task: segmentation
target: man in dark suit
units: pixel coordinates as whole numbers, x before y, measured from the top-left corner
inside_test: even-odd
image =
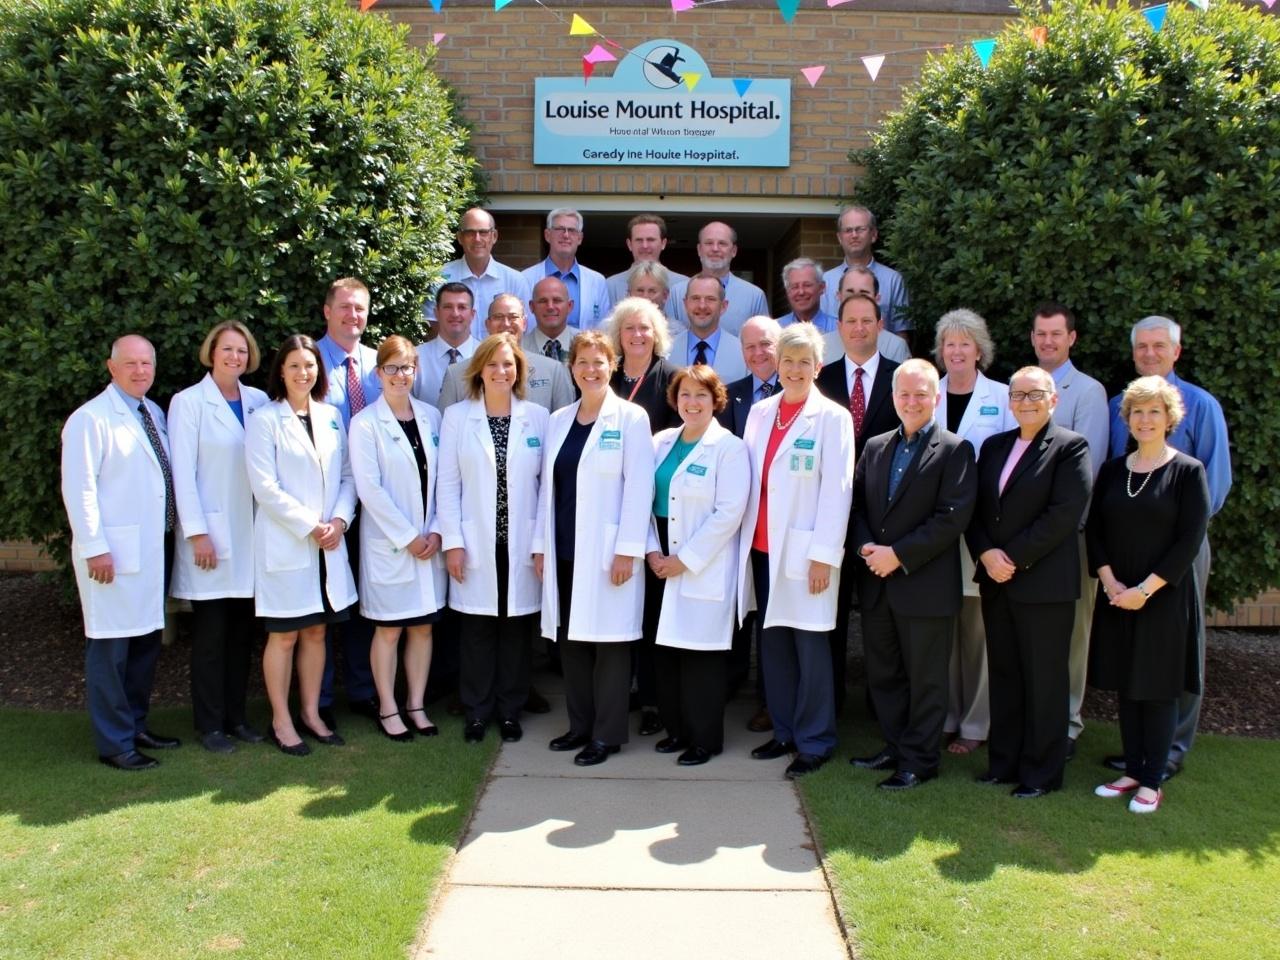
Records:
[[[891,395],[892,375],[899,364],[878,353],[877,344],[882,325],[879,303],[872,296],[856,292],[841,302],[837,331],[845,348],[842,360],[824,365],[815,381],[819,391],[831,400],[848,408],[853,419],[855,438],[855,459],[860,458],[868,438],[893,430],[899,423]],[[846,686],[848,625],[851,613],[856,567],[864,566],[856,551],[853,517],[851,513],[838,592],[836,625],[829,635],[837,715],[843,708]]]
[[[1037,798],[1060,788],[1067,756],[1067,732],[1060,721],[1069,701],[1068,658],[1080,583],[1078,527],[1090,495],[1092,477],[1087,439],[1053,422],[1052,415],[1057,399],[1053,377],[1038,366],[1017,370],[1009,384],[1010,409],[1020,426],[986,440],[978,467],[978,497],[974,517],[966,535],[970,551],[978,562],[974,579],[980,586],[987,647],[991,710],[988,770],[978,781],[989,784],[1017,784],[1012,794],[1019,799]]]
[[[937,370],[926,360],[911,359],[896,368],[892,385],[894,406],[901,423],[898,429],[869,439],[856,466],[853,496],[857,552],[864,562],[857,575],[869,691],[886,745],[875,755],[850,759],[857,767],[896,771],[878,785],[885,790],[907,790],[937,776],[947,702],[949,647],[962,596],[959,541],[972,515],[976,494],[975,456],[971,445],[936,423],[935,414],[940,398]]]
[[[744,362],[751,373],[727,385],[728,403],[724,410],[716,416],[720,424],[740,438],[744,435],[748,413],[753,404],[777,391],[777,344],[782,329],[777,321],[761,314],[748,319],[739,333]],[[735,630],[730,654],[728,688],[730,696],[743,684],[750,670],[751,639],[755,631],[755,615],[749,614],[747,620]],[[752,732],[763,732],[773,727],[765,703],[763,685],[758,676],[756,685],[759,706],[747,725]]]

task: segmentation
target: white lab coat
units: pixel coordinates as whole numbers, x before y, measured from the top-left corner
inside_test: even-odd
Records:
[[[86,637],[97,639],[141,636],[164,628],[164,550],[166,489],[162,469],[136,413],[114,388],[110,386],[72,413],[62,430],[62,494],[72,534],[71,557],[79,591]],[[88,578],[87,559],[110,552],[115,574],[112,584],[100,584]],[[165,416],[157,405],[148,400],[147,406],[167,455],[168,441]]]
[[[177,534],[171,592],[174,597],[196,600],[254,596],[253,527],[253,496],[246,476],[244,450],[245,430],[209,374],[199,382],[175,395],[170,404],[170,438],[173,479],[180,528]],[[211,537],[218,563],[212,571],[197,568],[190,538],[202,534]],[[241,384],[240,395],[246,425],[254,412],[270,402],[263,390]]]
[[[352,418],[349,437],[352,472],[362,508],[360,531],[360,609],[363,616],[372,621],[396,621],[431,614],[445,606],[447,585],[443,561],[439,552],[423,562],[404,549],[417,537],[440,532],[436,512],[441,417],[437,409],[417,399],[409,398],[427,462],[427,502],[424,510],[418,463],[408,439],[384,396]]]
[[[609,392],[588,436],[578,467],[574,569],[568,638],[577,641],[617,642],[634,640],[641,636],[644,578],[639,564],[645,554],[652,503],[654,472],[652,439],[647,412]],[[538,521],[531,552],[544,555],[541,634],[554,640],[559,623],[554,504],[554,463],[580,407],[580,400],[554,413],[549,421],[538,507]],[[609,576],[615,554],[636,558],[633,575],[623,586],[613,586]]]
[[[449,608],[468,614],[498,616],[498,598],[495,559],[497,494],[495,450],[482,398],[457,403],[445,411],[441,433],[439,478],[437,486],[438,516],[445,550],[463,548],[466,552],[464,582],[449,581]],[[532,546],[537,515],[538,495],[549,412],[538,404],[513,398],[506,456],[506,475],[508,544],[507,616],[531,614],[540,608],[542,587],[533,567]]]
[[[331,405],[311,400],[308,405],[315,443],[285,399],[262,407],[247,423],[245,443],[246,470],[257,507],[254,528],[255,594],[258,617],[287,618],[320,612],[323,608],[320,590],[319,548],[310,533],[320,523],[339,518],[349,525],[355,512],[356,496],[340,411]],[[343,536],[334,550],[326,551],[326,594],[333,610],[342,611],[356,602],[357,595]]]
[[[668,502],[668,548],[688,568],[684,573],[665,581],[655,643],[666,646],[706,651],[731,649],[738,570],[738,535],[750,490],[750,463],[746,444],[713,419],[696,447],[683,460],[671,481]],[[684,428],[665,429],[654,436],[655,469],[665,460]],[[661,550],[654,524],[650,531],[649,550]]]
[[[851,502],[854,467],[854,435],[847,409],[822,396],[815,387],[811,387],[806,403],[783,437],[769,470],[767,521],[770,594],[763,627],[786,627],[819,632],[834,629],[838,583]],[[740,619],[757,606],[749,563],[759,510],[763,460],[782,396],[780,392],[751,406],[743,436],[750,454],[752,484],[739,538],[738,607]],[[809,561],[818,561],[832,566],[830,586],[819,595],[810,595],[808,583]]]

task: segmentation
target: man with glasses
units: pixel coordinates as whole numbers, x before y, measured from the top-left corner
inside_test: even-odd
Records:
[[[902,277],[898,272],[874,259],[873,246],[878,237],[875,215],[866,207],[851,206],[842,211],[837,220],[837,238],[845,255],[842,263],[824,273],[825,291],[821,309],[832,315],[838,315],[838,298],[841,280],[848,269],[859,266],[870,268],[878,281],[882,319],[885,329],[906,339],[911,328],[905,314],[908,303],[908,293]]]
[[[726,223],[712,222],[705,225],[698,233],[697,251],[701,264],[700,276],[716,278],[722,286],[724,306],[719,322],[724,329],[736,336],[746,321],[753,316],[770,314],[765,295],[759,287],[731,273],[731,265],[738,252],[736,232]],[[691,322],[686,309],[686,289],[692,280],[673,285],[668,303],[671,317],[681,328],[688,328]]]
[[[412,387],[412,396],[426,403],[437,405],[442,383],[449,368],[456,365],[465,365],[480,343],[473,335],[474,315],[472,292],[464,283],[450,282],[439,288],[436,294],[436,324],[438,335],[417,347],[417,374]]]
[[[566,322],[582,331],[600,326],[612,307],[607,282],[603,275],[578,263],[576,255],[584,236],[584,222],[581,214],[571,208],[558,208],[547,214],[544,238],[550,248],[547,258],[523,271],[523,277],[530,288],[546,277],[558,278],[564,284],[572,306]]]
[[[501,293],[512,293],[523,301],[528,299],[531,284],[526,281],[520,272],[493,259],[491,253],[498,239],[498,232],[494,218],[486,211],[478,207],[469,209],[463,214],[456,237],[464,256],[444,265],[442,272],[444,283],[457,282],[466,286],[473,296],[475,318],[471,335],[478,340],[484,338],[483,319],[493,298]],[[428,320],[435,320],[435,303],[433,298],[423,309]]]

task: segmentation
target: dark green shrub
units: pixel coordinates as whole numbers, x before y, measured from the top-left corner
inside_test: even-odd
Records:
[[[267,355],[287,332],[324,332],[320,306],[326,283],[347,273],[364,277],[373,291],[372,340],[387,332],[422,333],[420,308],[440,264],[451,257],[450,229],[471,189],[471,162],[447,92],[430,70],[430,54],[407,46],[406,32],[376,15],[360,15],[342,0],[0,0],[0,352],[7,358],[0,371],[0,430],[8,463],[0,478],[0,537],[48,540],[66,526],[57,492],[59,431],[66,414],[104,385],[107,345],[122,331],[141,330],[155,343],[160,360],[155,395],[163,398],[198,379],[197,349],[207,328],[224,317],[246,321]]]
[[[1280,348],[1280,21],[1255,9],[1217,1],[1208,12],[1172,6],[1159,34],[1137,11],[1067,0],[1046,13],[1030,8],[1001,34],[988,70],[967,46],[934,59],[868,149],[850,157],[867,168],[856,197],[881,215],[888,256],[908,279],[916,330],[930,337],[935,319],[952,306],[970,306],[987,317],[998,345],[998,375],[1034,359],[1027,337],[1034,303],[1050,297],[1071,305],[1082,321],[1076,363],[1116,391],[1134,375],[1127,331],[1146,314],[1170,315],[1185,328],[1178,374],[1207,388],[1221,401],[1231,430],[1234,485],[1225,507],[1211,525],[1215,552],[1210,601],[1219,607],[1280,582],[1280,488],[1265,479],[1280,447],[1280,412],[1275,371]],[[1040,48],[1026,33],[1032,23],[1048,26],[1048,41]]]

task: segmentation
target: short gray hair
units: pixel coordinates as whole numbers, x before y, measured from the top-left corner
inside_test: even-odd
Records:
[[[1150,315],[1135,323],[1131,330],[1131,347],[1136,347],[1136,336],[1139,330],[1161,330],[1167,333],[1171,344],[1175,346],[1180,346],[1181,326],[1170,318],[1159,315]]]
[[[574,209],[565,207],[567,208],[557,208],[550,211],[547,216],[545,225],[547,229],[551,229],[554,225],[554,220],[560,217],[571,216],[575,218],[578,230],[582,231],[584,227],[584,221],[582,215]]]
[[[666,318],[660,309],[647,299],[642,297],[627,297],[616,304],[601,325],[601,329],[609,339],[619,357],[623,354],[621,340],[622,327],[630,319],[641,316],[648,320],[654,332],[654,352],[656,356],[666,357],[670,352],[672,342]]]
[[[813,323],[792,323],[783,329],[778,339],[777,350],[780,359],[784,351],[790,348],[803,347],[809,350],[816,365],[822,365],[825,352],[825,342],[823,334]]]
[[[940,369],[945,366],[942,351],[943,343],[947,335],[958,334],[973,340],[978,349],[977,369],[984,371],[989,367],[995,356],[995,347],[984,318],[969,308],[960,308],[946,312],[939,320],[936,327],[934,353],[935,361]]]
[[[771,335],[775,345],[780,339],[783,328],[777,320],[767,315],[756,315],[747,319],[739,330],[739,339],[741,339],[741,332],[749,325],[756,326],[761,328]]]
[[[793,260],[788,263],[782,268],[781,276],[784,287],[788,284],[790,274],[798,270],[812,268],[815,272],[819,283],[823,282],[823,270],[820,264],[811,258],[801,257]]]
[[[645,277],[650,277],[660,284],[666,290],[670,291],[670,275],[668,270],[660,263],[656,261],[641,261],[635,263],[627,272],[626,278],[628,292],[633,280]]]

